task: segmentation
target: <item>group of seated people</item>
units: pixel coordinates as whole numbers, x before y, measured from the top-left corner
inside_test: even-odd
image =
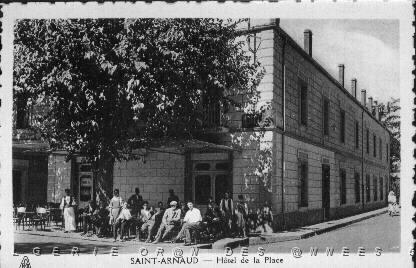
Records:
[[[225,236],[230,237],[240,236],[247,237],[249,230],[254,231],[258,226],[268,232],[266,227],[271,225],[273,218],[270,206],[266,203],[262,209],[258,209],[256,214],[251,213],[242,195],[238,195],[238,201],[235,205],[228,191],[218,205],[211,197],[208,202],[204,217],[191,201],[186,203],[179,201],[173,190],[169,190],[169,195],[166,210],[163,202],[158,202],[157,207],[153,208],[141,197],[139,188],[135,188],[135,193],[126,202],[120,197],[118,189],[114,189],[114,195],[108,207],[102,201],[96,209],[92,201],[81,215],[83,224],[83,235],[87,234],[89,227],[94,227],[98,237],[103,237],[110,228],[115,242],[120,234],[120,241],[125,241],[127,232],[135,232],[135,240],[143,240],[147,243],[158,243],[164,241],[175,242],[182,240],[189,246],[193,240],[197,244],[200,234],[205,234],[214,239],[218,239]]]

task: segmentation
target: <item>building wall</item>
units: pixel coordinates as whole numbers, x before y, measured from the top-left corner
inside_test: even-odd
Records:
[[[184,155],[177,153],[177,154],[161,152],[156,152],[148,151],[143,160],[125,161],[114,163],[113,178],[113,189],[119,189],[121,197],[127,200],[134,192],[136,187],[139,187],[143,199],[148,201],[152,207],[156,205],[158,201],[162,201],[166,204],[168,196],[168,190],[172,188],[182,201],[184,197],[184,174],[185,160]]]

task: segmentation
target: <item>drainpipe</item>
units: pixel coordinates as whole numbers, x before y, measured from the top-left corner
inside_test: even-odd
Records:
[[[285,166],[285,110],[285,85],[286,87],[285,80],[285,50],[287,39],[286,41],[286,36],[283,36],[282,57],[282,112],[282,130],[281,151],[281,202],[282,226],[284,230],[285,228],[285,210],[284,189]]]

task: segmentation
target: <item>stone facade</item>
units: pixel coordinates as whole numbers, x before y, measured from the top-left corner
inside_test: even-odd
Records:
[[[289,36],[279,27],[268,24],[252,28],[251,35],[256,34],[261,40],[261,44],[256,53],[258,59],[267,71],[259,87],[262,102],[270,102],[274,124],[264,131],[262,140],[255,138],[262,131],[254,129],[243,129],[234,114],[232,125],[237,127],[224,141],[242,147],[241,151],[233,155],[233,162],[234,197],[243,193],[253,209],[266,200],[270,201],[274,212],[277,216],[276,225],[278,229],[314,223],[323,220],[322,171],[322,163],[328,165],[330,170],[329,194],[330,198],[329,211],[329,218],[337,218],[385,206],[388,188],[389,168],[389,158],[387,148],[390,142],[390,134],[378,120],[372,109],[361,103],[339,82],[331,76]],[[308,206],[299,207],[299,154],[307,158],[308,172],[307,184]],[[260,157],[261,147],[268,147],[272,165],[269,169],[268,187],[261,180],[262,176],[255,175],[255,170],[264,159]],[[300,93],[302,85],[307,91],[307,125],[300,121]],[[328,100],[328,134],[323,133],[324,115],[324,100]],[[342,189],[340,172],[345,172],[345,203],[341,201]],[[341,113],[344,113],[344,140],[341,139]],[[366,180],[366,175],[370,175],[370,185]],[[370,134],[367,142],[367,128]],[[366,193],[370,194],[367,202]],[[282,165],[284,170],[282,179]],[[373,197],[377,191],[377,198]]]
[[[166,204],[168,196],[168,190],[173,189],[180,199],[183,200],[184,194],[184,176],[185,160],[184,155],[179,153],[157,152],[149,151],[143,160],[126,161],[114,163],[113,178],[113,189],[119,189],[121,197],[128,199],[134,192],[136,187],[139,187],[143,199],[148,201],[152,206],[156,206],[158,201],[162,201]]]

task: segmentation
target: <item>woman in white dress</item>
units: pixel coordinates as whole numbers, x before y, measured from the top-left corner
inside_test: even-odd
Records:
[[[76,204],[74,198],[70,195],[70,191],[69,189],[65,189],[65,197],[62,198],[61,202],[60,207],[63,211],[65,227],[65,232],[74,232],[76,229],[75,214],[74,207]]]
[[[117,189],[115,189],[113,193],[114,193],[114,195],[110,201],[109,207],[110,213],[110,225],[112,225],[114,231],[115,226],[115,222],[119,215],[121,211],[122,207],[123,200],[122,199],[119,195],[119,190]]]

